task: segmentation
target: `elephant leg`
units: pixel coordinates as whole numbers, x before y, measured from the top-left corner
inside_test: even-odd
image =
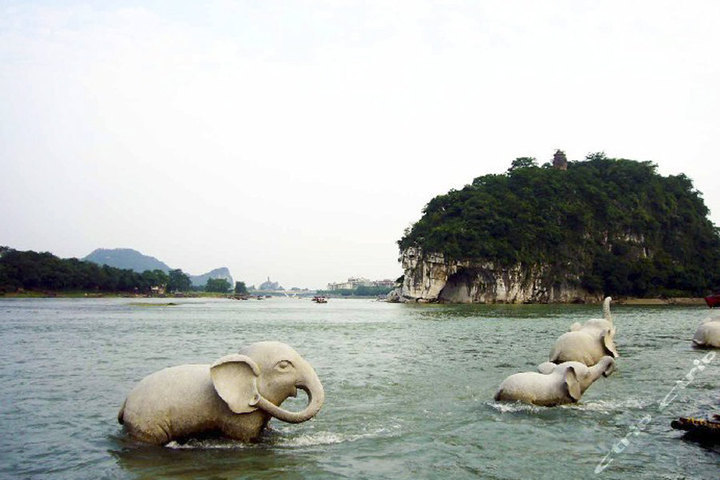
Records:
[[[157,424],[155,425],[147,425],[142,428],[140,428],[133,424],[125,422],[125,426],[127,431],[131,437],[145,443],[156,445],[165,445],[174,438],[168,425]]]
[[[220,423],[220,430],[225,437],[244,442],[251,442],[257,440],[267,425],[271,418],[270,416],[261,411],[257,411],[252,413],[239,415],[237,414],[229,415],[223,418]]]

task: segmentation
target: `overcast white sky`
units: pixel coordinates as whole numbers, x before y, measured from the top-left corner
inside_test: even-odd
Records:
[[[686,173],[703,194],[713,222],[720,225],[720,1],[704,1],[422,1],[351,0],[283,1],[0,1],[0,244],[23,250],[49,251],[61,257],[83,257],[96,248],[131,247],[194,275],[227,265],[235,279],[258,285],[269,276],[286,287],[318,287],[353,276],[396,279],[401,273],[396,242],[432,197],[463,186],[479,175],[504,172],[516,156],[535,156],[541,164],[559,147],[572,159],[583,159],[588,152],[605,151],[608,156],[654,161],[663,175]]]

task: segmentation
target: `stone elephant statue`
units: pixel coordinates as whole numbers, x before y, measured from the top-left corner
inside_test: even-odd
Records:
[[[514,401],[543,406],[553,406],[578,402],[585,391],[601,376],[609,376],[615,369],[615,360],[609,356],[604,356],[600,361],[590,368],[583,363],[574,361],[557,364],[546,362],[538,366],[538,372],[524,372],[511,375],[503,381],[494,397],[496,401]]]
[[[236,354],[227,355],[210,364],[181,365],[164,369],[147,376],[132,389],[119,412],[118,419],[132,438],[148,443],[161,445],[174,440],[182,440],[198,436],[221,436],[246,442],[256,440],[272,417],[291,423],[303,422],[315,416],[324,402],[324,389],[313,367],[288,345],[278,342],[259,342],[246,347]],[[286,398],[296,395],[298,387],[307,393],[309,403],[301,412],[291,412],[279,407]]]
[[[692,340],[694,348],[720,348],[720,316],[714,316],[706,319],[700,324],[696,331]]]
[[[616,359],[619,355],[614,342],[616,331],[610,311],[611,297],[606,297],[603,303],[603,310],[604,318],[589,320],[583,324],[576,322],[571,327],[571,331],[565,333],[558,338],[552,348],[548,359],[554,363],[559,363],[571,361],[577,361],[589,366],[595,365],[604,356],[609,355]]]

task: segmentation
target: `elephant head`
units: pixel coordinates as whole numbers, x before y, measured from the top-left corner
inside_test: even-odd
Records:
[[[324,389],[312,366],[292,348],[282,342],[259,342],[246,347],[237,354],[233,354],[222,357],[212,364],[210,371],[213,386],[218,394],[234,413],[249,413],[260,409],[280,420],[291,423],[299,423],[308,420],[316,415],[324,402]],[[308,403],[305,409],[299,412],[293,412],[280,408],[280,404],[287,398],[296,395],[298,387],[308,394]]]
[[[580,362],[574,361],[570,361],[557,364],[550,362],[544,362],[538,366],[538,372],[544,374],[550,374],[556,371],[565,373],[568,369],[572,368],[579,383],[581,393],[584,393],[600,376],[607,377],[611,375],[615,370],[615,361],[613,357],[609,356],[604,356],[598,363],[591,367],[589,367]]]
[[[552,406],[576,402],[580,400],[583,392],[581,380],[578,376],[578,372],[575,366],[567,364],[562,367],[552,364],[548,365],[546,369],[542,368],[544,364],[540,366],[542,372],[521,372],[510,376],[503,381],[494,397],[495,401],[515,401],[544,406]]]
[[[704,320],[698,327],[692,339],[693,346],[697,348],[720,348],[720,316],[713,316]]]
[[[573,323],[570,328],[570,331],[589,331],[593,330],[598,331],[602,331],[609,330],[612,336],[614,337],[616,330],[610,310],[611,297],[605,297],[603,304],[603,319],[590,319],[582,324],[578,322]]]
[[[616,329],[610,311],[611,297],[606,297],[603,304],[604,319],[591,319],[582,324],[577,322],[570,326],[570,330],[559,337],[552,349],[550,355],[550,362],[561,363],[567,361],[579,361],[587,365],[591,366],[600,361],[603,356],[609,355],[615,358],[619,357],[615,342]]]

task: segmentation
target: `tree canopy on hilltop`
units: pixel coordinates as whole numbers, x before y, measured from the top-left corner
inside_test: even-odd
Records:
[[[82,261],[75,258],[61,259],[48,252],[19,251],[6,247],[0,247],[0,295],[4,292],[13,292],[19,289],[32,290],[118,292],[133,292],[149,293],[153,287],[167,287],[172,290],[185,290],[189,288],[189,278],[179,269],[171,272],[170,276],[158,269],[138,273],[130,269],[121,269],[88,261]]]
[[[506,173],[481,176],[465,187],[434,198],[424,208],[422,218],[407,230],[398,243],[401,250],[416,247],[425,252],[443,253],[448,260],[490,261],[503,266],[545,266],[547,274],[578,279],[588,291],[620,295],[700,295],[720,285],[720,234],[708,218],[709,211],[689,178],[683,174],[665,177],[661,176],[652,162],[608,158],[602,153],[590,154],[585,161],[568,161],[567,170],[552,168],[549,163],[539,168],[531,158],[516,159]]]

